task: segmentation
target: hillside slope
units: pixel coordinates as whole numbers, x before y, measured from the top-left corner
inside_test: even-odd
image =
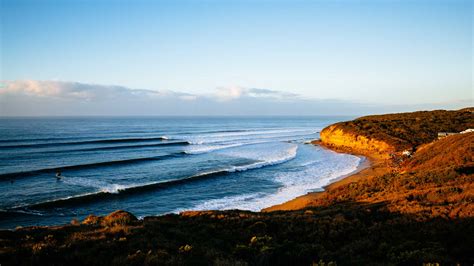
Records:
[[[348,178],[329,187],[325,192],[306,195],[302,210],[264,212],[232,211],[202,211],[153,217],[138,220],[131,214],[117,212],[105,217],[90,216],[80,224],[76,221],[66,226],[22,228],[12,231],[0,231],[0,264],[5,265],[266,265],[336,265],[421,265],[425,263],[440,263],[444,265],[472,265],[474,261],[474,201],[474,133],[460,134],[436,140],[437,131],[461,131],[472,126],[473,116],[470,110],[421,112],[366,117],[330,126],[322,132],[323,143],[333,147],[378,157],[377,163],[365,170],[366,174],[357,179]],[[405,157],[394,164],[391,154],[408,148],[416,150],[411,158]],[[332,134],[336,129],[343,133]],[[429,118],[427,122],[420,117]]]
[[[474,115],[470,109],[466,108],[458,111],[446,111],[442,110],[380,115],[364,116],[351,121],[342,122],[334,124],[322,130],[321,135],[321,141],[328,146],[334,146],[340,148],[346,147],[357,153],[377,155],[387,158],[390,153],[398,153],[404,150],[412,150],[423,144],[429,143],[437,139],[438,132],[460,132],[469,128],[474,128]]]
[[[400,168],[392,168],[387,173],[329,189],[311,204],[315,206],[327,206],[341,202],[350,201],[369,203],[385,202],[391,211],[414,214],[426,217],[432,217],[441,216],[447,218],[474,217],[474,165],[473,161],[474,133],[468,133],[451,136],[421,147],[412,157],[404,162]]]

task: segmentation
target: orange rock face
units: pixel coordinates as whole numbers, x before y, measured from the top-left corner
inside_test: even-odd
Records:
[[[361,135],[355,135],[351,133],[344,132],[344,130],[340,128],[339,128],[337,124],[324,128],[320,134],[321,141],[326,145],[338,147],[343,148],[348,148],[357,153],[364,154],[369,153],[373,154],[375,152],[381,156],[379,157],[388,158],[389,154],[395,151],[395,147],[394,147],[383,141],[380,141],[375,139],[371,139]]]

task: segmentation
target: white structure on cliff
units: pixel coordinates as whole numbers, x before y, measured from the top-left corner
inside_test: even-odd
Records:
[[[453,135],[460,134],[464,134],[474,132],[474,129],[470,129],[472,128],[468,129],[467,129],[458,133],[454,132],[438,132],[438,139],[440,139]]]
[[[438,139],[440,139],[453,135],[459,134],[460,133],[452,132],[439,132],[438,135]]]

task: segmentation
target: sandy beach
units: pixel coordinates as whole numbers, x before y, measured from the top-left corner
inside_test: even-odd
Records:
[[[390,167],[388,166],[387,161],[377,154],[372,154],[365,152],[356,152],[352,150],[326,145],[319,140],[311,141],[312,144],[341,153],[351,154],[357,156],[363,157],[363,160],[355,171],[349,174],[339,177],[328,185],[324,187],[324,191],[318,192],[311,192],[284,203],[266,208],[262,209],[263,212],[297,210],[316,205],[315,204],[316,200],[324,196],[327,191],[338,188],[337,187],[363,179],[367,179],[378,176],[390,171]]]
[[[89,210],[89,215],[83,219],[74,219],[60,226],[20,226],[13,230],[0,230],[0,261],[2,265],[142,265],[324,265],[427,265],[434,262],[441,265],[471,265],[473,260],[472,253],[473,218],[472,148],[474,133],[461,133],[438,139],[438,130],[459,132],[474,127],[472,111],[440,111],[391,114],[359,118],[352,121],[337,123],[320,132],[318,140],[310,142],[323,148],[301,144],[300,151],[303,155],[318,151],[335,161],[341,157],[350,157],[352,164],[312,161],[313,171],[301,173],[298,177],[310,181],[326,177],[340,167],[349,167],[345,175],[332,179],[323,191],[296,197],[299,193],[292,194],[293,200],[255,212],[237,209],[223,210],[191,211],[138,218],[135,213],[147,202],[136,197],[150,193],[129,194],[137,204],[133,206],[134,213],[120,209],[104,215]],[[221,190],[227,187],[222,183],[211,186],[204,182],[194,182]],[[249,179],[253,182],[265,175],[255,170],[256,175]],[[97,202],[108,203],[97,206],[116,208],[103,198]],[[415,144],[409,157],[404,154],[406,147]],[[176,201],[179,194],[173,193],[173,201],[161,201],[169,205]],[[228,174],[225,178],[216,178],[207,180],[232,180]],[[120,165],[114,164],[111,169],[120,171]],[[152,204],[159,205],[157,198],[152,196]],[[360,161],[347,154],[363,157]],[[325,172],[321,167],[335,167]],[[271,147],[270,152],[274,155],[277,149]],[[77,211],[82,205],[72,205]]]

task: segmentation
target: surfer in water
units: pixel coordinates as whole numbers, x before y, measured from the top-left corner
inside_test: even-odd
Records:
[[[60,169],[59,168],[56,172],[56,176],[55,174],[57,181],[58,179],[58,181],[62,179],[62,174]]]

